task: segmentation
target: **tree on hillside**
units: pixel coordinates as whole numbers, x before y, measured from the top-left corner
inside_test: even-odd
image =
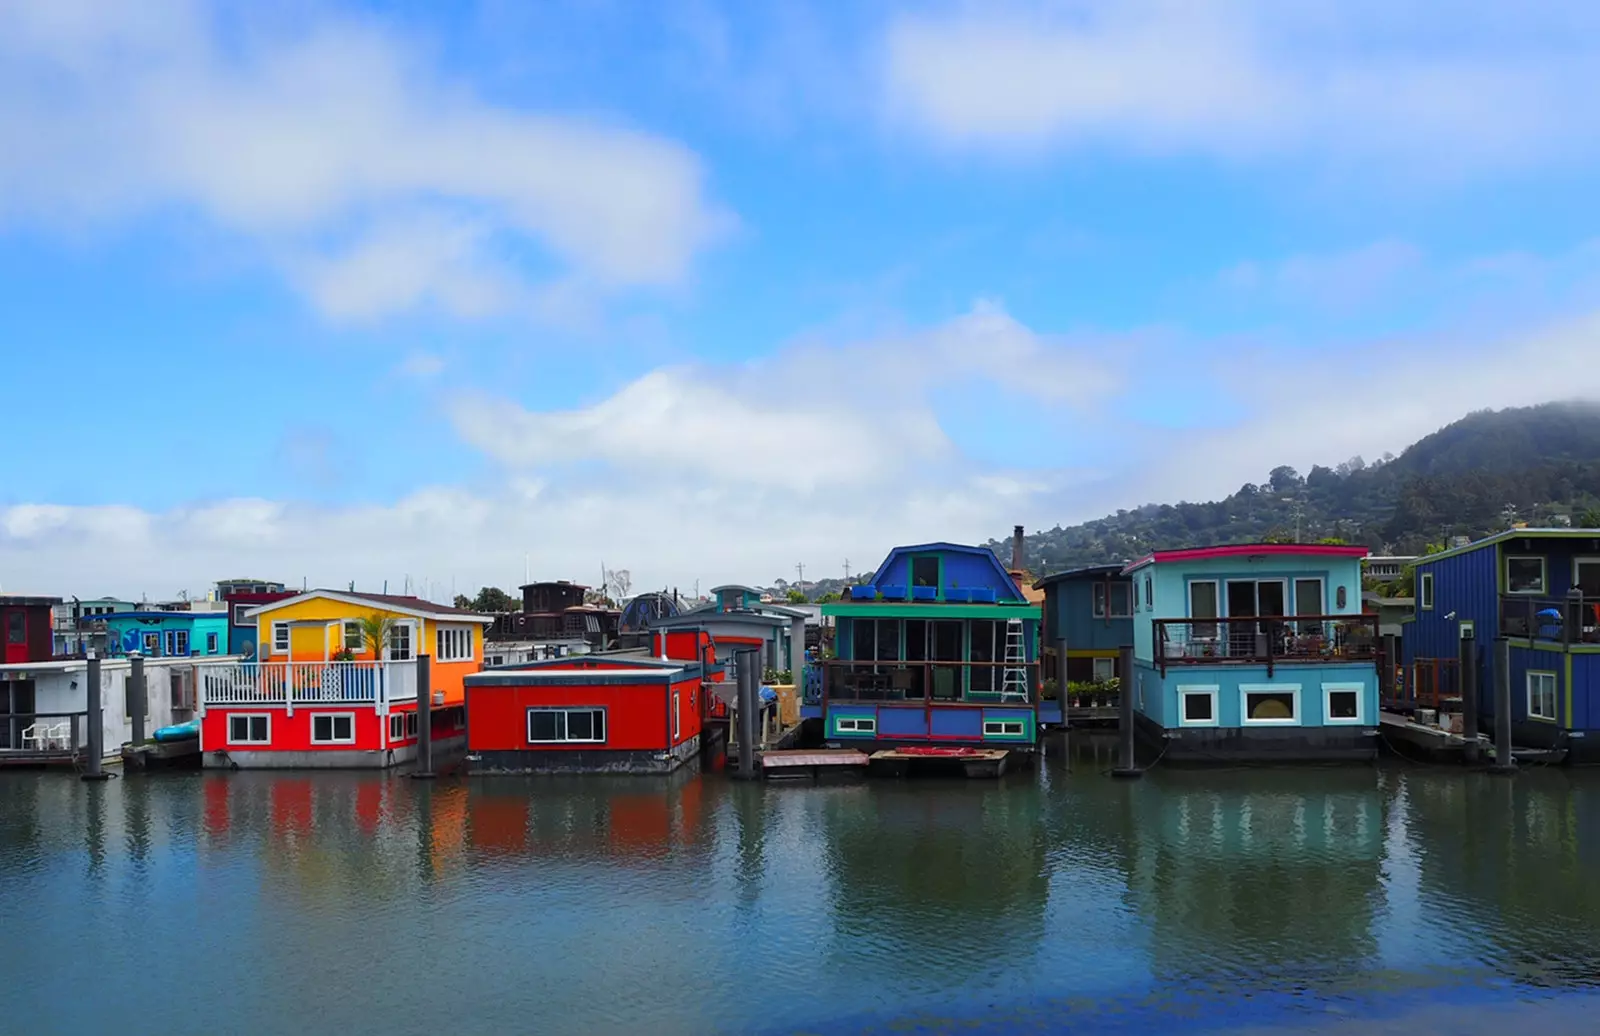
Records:
[[[797,589],[790,589],[787,593],[786,598],[788,603],[793,604],[802,604],[807,603],[806,595],[801,591]]]
[[[473,605],[472,599],[463,594],[457,594],[453,599],[452,605],[456,608],[463,609],[471,609]]]

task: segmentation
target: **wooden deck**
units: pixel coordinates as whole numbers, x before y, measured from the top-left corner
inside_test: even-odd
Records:
[[[917,773],[959,773],[969,777],[999,777],[1004,773],[1011,754],[1009,750],[967,748],[957,752],[937,754],[912,750],[887,749],[874,752],[870,758],[872,772],[890,776],[910,776]]]
[[[1392,747],[1399,751],[1403,745],[1410,751],[1403,752],[1432,762],[1465,763],[1468,739],[1436,727],[1416,723],[1410,717],[1387,711],[1380,711],[1380,728]],[[1517,763],[1553,765],[1564,761],[1568,752],[1563,749],[1545,749],[1512,745],[1512,756]],[[1495,749],[1492,738],[1480,733],[1478,744],[1481,762],[1489,762],[1495,758]]]
[[[760,752],[759,760],[764,776],[770,779],[805,777],[817,777],[829,772],[838,773],[859,773],[869,765],[869,758],[866,754],[852,749],[795,749]]]

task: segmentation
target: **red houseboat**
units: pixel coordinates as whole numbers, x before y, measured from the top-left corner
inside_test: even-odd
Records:
[[[628,655],[571,656],[485,671],[465,677],[469,773],[668,773],[696,756],[700,749],[703,723],[705,666],[701,662]]]

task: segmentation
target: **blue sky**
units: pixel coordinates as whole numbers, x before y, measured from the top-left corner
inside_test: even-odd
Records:
[[[873,562],[898,541],[986,538],[1152,502],[1216,497],[1284,462],[1305,466],[1394,450],[1471,409],[1600,394],[1600,242],[1592,186],[1600,159],[1600,8],[1573,1],[1517,11],[1483,0],[1453,5],[1451,21],[1377,2],[1002,0],[987,3],[413,2],[254,4],[0,0],[0,376],[13,447],[0,452],[0,589],[164,595],[239,573],[325,584],[419,581],[432,592],[536,575],[584,579],[604,561],[649,586],[776,576]]]

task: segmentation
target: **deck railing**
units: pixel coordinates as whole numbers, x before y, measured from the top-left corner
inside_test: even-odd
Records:
[[[415,700],[417,689],[415,662],[330,661],[326,662],[263,662],[204,664],[197,666],[201,702],[206,705],[250,704],[254,705],[397,701]]]
[[[1163,674],[1168,666],[1228,664],[1266,665],[1269,672],[1277,663],[1348,662],[1376,662],[1379,655],[1378,616],[1377,615],[1313,615],[1289,617],[1245,617],[1202,619],[1159,619],[1153,620],[1155,660]]]
[[[931,704],[1030,704],[1037,700],[1039,684],[1039,666],[1037,662],[1016,663],[967,661],[832,661],[821,664],[823,697],[832,701],[901,701]]]
[[[1499,597],[1500,634],[1504,636],[1576,643],[1600,643],[1600,597],[1584,596],[1552,597],[1523,594],[1504,594]]]

